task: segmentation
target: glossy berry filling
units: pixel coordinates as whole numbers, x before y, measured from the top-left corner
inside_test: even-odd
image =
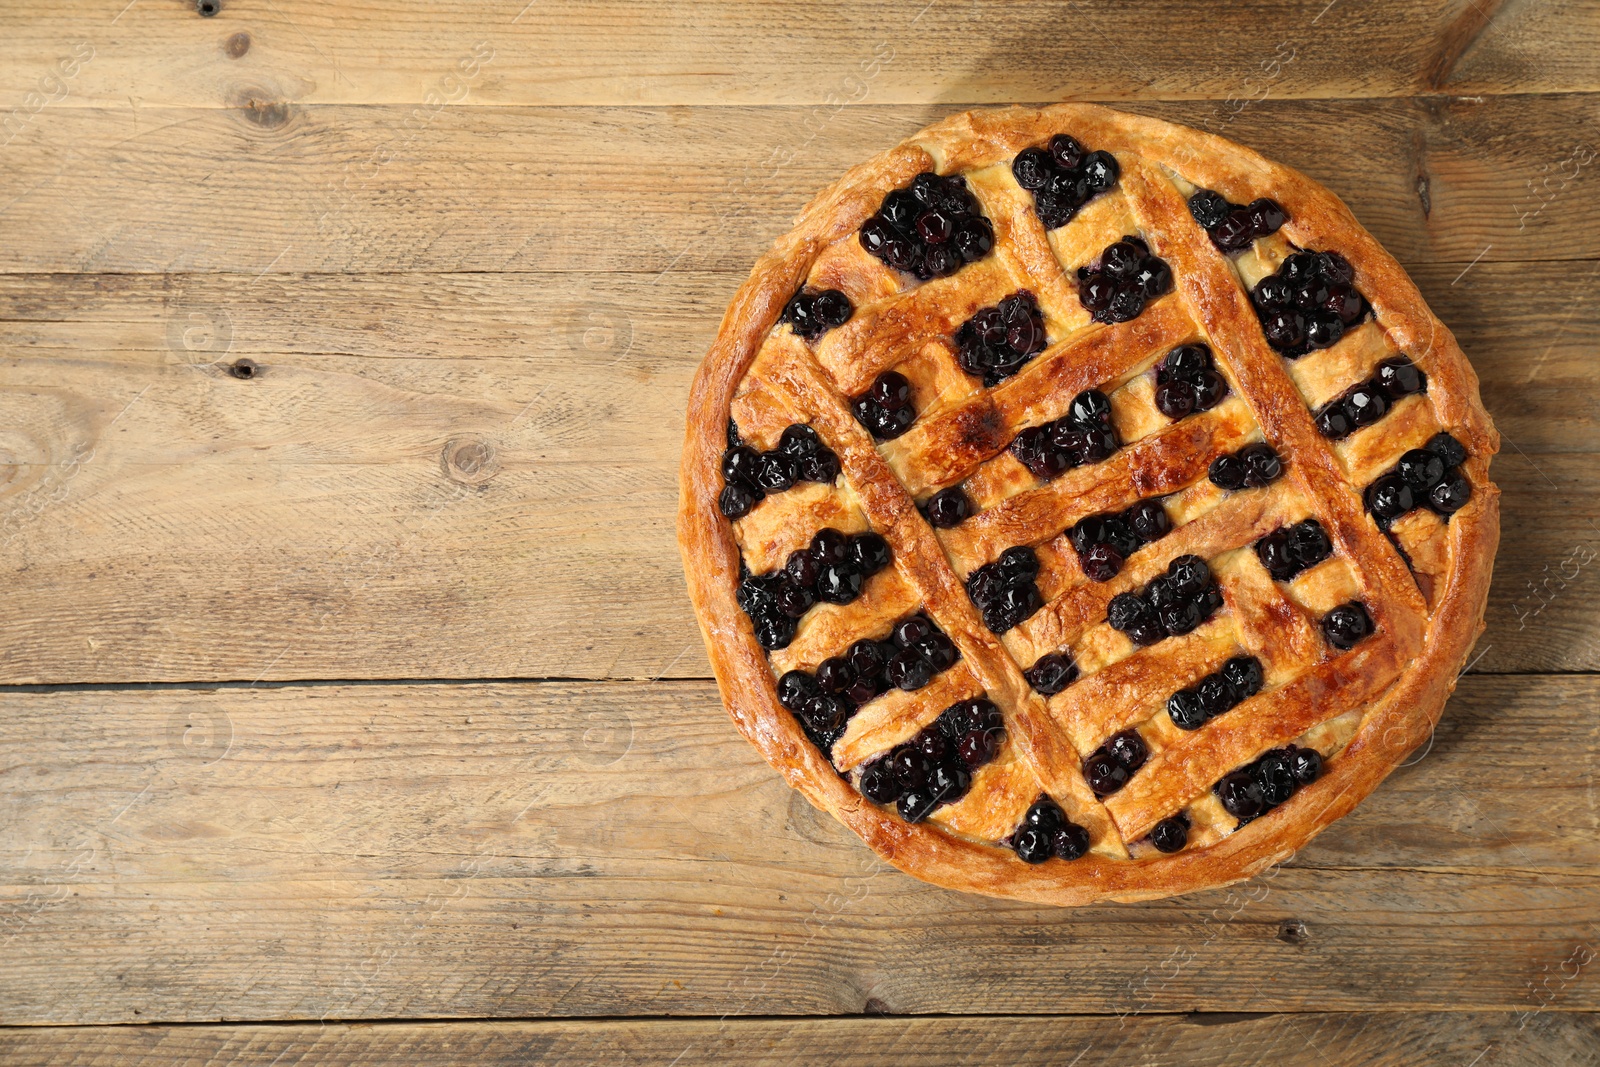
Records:
[[[985,386],[992,387],[1014,375],[1030,360],[1047,346],[1044,321],[1035,297],[1030,291],[1022,290],[1003,298],[998,304],[976,311],[956,332],[957,362],[966,373],[982,379]]]
[[[1297,747],[1292,744],[1280,749],[1270,750],[1251,763],[1226,775],[1214,785],[1213,792],[1229,814],[1239,820],[1238,825],[1242,826],[1288,800],[1300,788],[1316,780],[1322,772],[1322,758],[1315,750]]]
[[[1028,546],[1018,546],[1006,550],[998,559],[975,570],[968,578],[966,584],[967,592],[980,611],[987,628],[997,634],[1006,632],[1039,610],[1044,603],[1035,583],[1040,569],[1036,552]]]
[[[1177,636],[1191,632],[1215,613],[1224,604],[1221,592],[1204,560],[1195,555],[1183,555],[1171,560],[1165,575],[1153,579],[1139,592],[1125,592],[1113,597],[1108,606],[1107,623],[1139,645],[1148,646],[1170,636]]]
[[[879,375],[868,392],[852,399],[852,410],[857,420],[878,440],[889,440],[899,437],[909,429],[917,415],[912,402],[913,392],[910,382],[898,372],[889,371]]]
[[[935,529],[948,529],[958,526],[977,511],[974,503],[959,486],[952,486],[936,493],[923,504],[921,510],[928,521]]]
[[[1179,729],[1194,730],[1259,692],[1264,684],[1264,672],[1259,660],[1250,655],[1231,658],[1218,671],[1206,676],[1193,686],[1176,691],[1168,700],[1167,708],[1170,719]]]
[[[1098,390],[1087,390],[1074,398],[1066,415],[1054,421],[1020,430],[1009,447],[1011,454],[1037,477],[1048,481],[1075,467],[1104,461],[1120,448],[1121,442],[1112,423],[1109,397]]]
[[[1002,844],[1007,844],[1021,860],[1030,864],[1039,864],[1053,858],[1071,861],[1080,858],[1088,852],[1091,843],[1087,830],[1069,820],[1059,806],[1046,795],[1041,795],[1027,810],[1021,823]]]
[[[1185,847],[1191,825],[1186,815],[1179,813],[1161,821],[1152,828],[1148,836],[1149,841],[1158,851],[1168,854],[1179,852]]]
[[[1079,671],[1070,653],[1063,651],[1043,655],[1029,668],[1022,673],[1032,689],[1044,696],[1049,697],[1060,693],[1079,677]]]
[[[1057,134],[1043,147],[1031,147],[1023,150],[1013,159],[1012,172],[1019,185],[1032,193],[1036,212],[1046,229],[1054,229],[1070,221],[1085,204],[1114,186],[1120,175],[1120,168],[1114,156],[1104,151],[1090,151],[1069,135]]]
[[[1089,516],[1074,524],[1066,533],[1078,556],[1081,567],[1087,577],[1096,582],[1108,581],[1119,573],[1128,557],[1146,544],[1159,540],[1172,530],[1170,517],[1158,499],[1138,501],[1123,512]]]
[[[1202,188],[1189,198],[1188,205],[1192,216],[1208,233],[1214,245],[1225,254],[1239,253],[1252,245],[1254,239],[1271,236],[1289,219],[1287,212],[1275,201],[1268,198],[1259,198],[1246,205],[1233,204],[1219,193]]]
[[[841,326],[851,318],[854,308],[846,294],[837,289],[817,290],[805,286],[787,303],[779,321],[789,324],[797,335],[808,341],[814,341],[831,329]]]
[[[972,774],[996,755],[1005,732],[1000,710],[991,702],[982,698],[959,701],[944,710],[936,720],[914,737],[861,768],[858,786],[863,796],[877,804],[895,803],[904,821],[921,822],[939,806],[957,801],[970,790]]]
[[[763,575],[744,574],[736,592],[736,600],[752,621],[757,641],[768,650],[786,647],[793,639],[800,618],[818,601],[836,604],[849,604],[861,594],[866,579],[888,566],[892,560],[891,548],[882,536],[871,532],[850,536],[829,528],[818,531],[807,548],[793,551],[783,567]]]
[[[1450,434],[1442,432],[1433,437],[1423,448],[1407,450],[1393,468],[1375,480],[1365,491],[1366,507],[1381,528],[1388,529],[1396,519],[1417,507],[1426,507],[1447,519],[1471,499],[1471,485],[1458,468],[1468,455],[1460,442]]]
[[[1128,729],[1111,737],[1083,762],[1082,769],[1086,782],[1097,797],[1105,798],[1120,790],[1149,757],[1148,747],[1137,730]]]
[[[912,274],[922,281],[952,275],[966,264],[984,258],[994,247],[994,231],[961,175],[940,176],[930,171],[918,174],[908,188],[894,190],[886,196],[878,211],[864,222],[857,234],[862,248],[895,270]]]
[[[1327,559],[1332,554],[1332,543],[1319,521],[1312,517],[1292,525],[1278,529],[1260,539],[1255,546],[1257,557],[1276,581],[1289,581],[1305,570]]]
[[[1215,367],[1212,351],[1204,344],[1183,345],[1171,351],[1156,368],[1155,406],[1169,419],[1176,421],[1194,413],[1211,409],[1229,393],[1229,385]]]
[[[1319,433],[1330,439],[1343,439],[1356,431],[1379,421],[1395,402],[1407,396],[1426,392],[1426,375],[1402,354],[1379,363],[1372,378],[1357,384],[1319,409],[1314,418]]]
[[[1291,360],[1313,350],[1330,347],[1370,312],[1370,305],[1354,285],[1354,269],[1340,254],[1331,252],[1298,252],[1285,258],[1276,273],[1259,280],[1250,295],[1269,345]]]
[[[1235,453],[1217,457],[1210,466],[1208,473],[1209,480],[1218,487],[1230,491],[1264,487],[1275,481],[1282,475],[1284,467],[1282,460],[1271,446],[1262,441],[1243,447]]]
[[[722,470],[725,485],[719,497],[719,509],[730,520],[742,519],[766,494],[784,491],[799,481],[833,482],[840,474],[840,464],[836,454],[826,447],[812,428],[803,424],[791,425],[784,430],[777,447],[763,453],[739,441],[736,426],[729,420],[729,448],[723,453]]]
[[[1089,265],[1079,268],[1077,273],[1080,302],[1097,323],[1119,323],[1131,321],[1143,311],[1147,303],[1170,291],[1173,284],[1172,272],[1166,262],[1151,253],[1145,241],[1137,236],[1126,236],[1109,246]]]
[[[1364,604],[1358,601],[1352,601],[1332,609],[1321,621],[1322,632],[1332,646],[1340,650],[1349,650],[1374,631],[1374,624]]]

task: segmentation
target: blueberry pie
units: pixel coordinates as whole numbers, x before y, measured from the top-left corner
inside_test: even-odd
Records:
[[[843,821],[895,867],[945,887],[1061,905],[1158,897],[1234,882],[1286,857],[1370,792],[1430,731],[1480,630],[1498,531],[1497,491],[1487,476],[1498,441],[1467,360],[1407,277],[1334,196],[1302,176],[1212,135],[1094,106],[966,112],[933,126],[854,170],[815,199],[735,295],[690,397],[678,530],[690,589],[724,699],[740,731],[811,801]]]

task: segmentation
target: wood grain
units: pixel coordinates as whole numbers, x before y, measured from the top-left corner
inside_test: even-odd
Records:
[[[131,1067],[179,1062],[197,1067],[283,1067],[298,1064],[358,1067],[399,1063],[508,1065],[616,1062],[667,1067],[674,1063],[764,1065],[820,1061],[844,1067],[916,1067],[928,1063],[967,1065],[1000,1062],[1022,1067],[1071,1064],[1075,1055],[1095,1064],[1149,1067],[1230,1067],[1241,1062],[1295,1065],[1361,1064],[1367,1067],[1409,1067],[1421,1063],[1491,1063],[1501,1067],[1561,1067],[1590,1063],[1600,1029],[1593,1014],[1551,1011],[1537,1015],[1480,1012],[1330,1013],[1270,1017],[1243,1015],[1135,1016],[1126,1018],[1007,1016],[910,1018],[546,1021],[368,1024],[168,1026],[16,1029],[0,1032],[0,1057],[17,1067],[65,1067],[113,1062]]]
[[[1251,0],[1225,8],[1054,2],[978,5],[922,0],[862,7],[834,0],[789,0],[752,5],[725,0],[637,5],[615,0],[533,5],[524,0],[416,5],[394,0],[328,7],[309,0],[227,0],[216,19],[199,18],[191,4],[74,0],[41,7],[12,9],[0,21],[0,68],[18,102],[83,41],[93,46],[92,58],[67,82],[66,106],[228,105],[244,94],[276,91],[299,103],[413,103],[439,98],[480,105],[583,104],[894,103],[1044,100],[1383,96],[1431,92],[1484,93],[1591,90],[1600,85],[1600,17],[1591,4],[1398,0],[1378,10],[1314,0]],[[487,62],[456,68],[477,46]]]
[[[1600,696],[1596,678],[1467,678],[1432,743],[1364,805],[1284,867],[1243,886],[1162,902],[1061,912],[953,894],[895,873],[786,786],[733,731],[705,683],[243,687],[0,694],[0,856],[6,965],[0,969],[0,1019],[32,1023],[658,1014],[1351,1010],[1387,1008],[1596,1009],[1600,988],[1588,971],[1541,986],[1579,946],[1595,946],[1594,906],[1600,895],[1593,775],[1600,733],[1571,719]]]
[[[410,128],[405,107],[311,106],[268,101],[254,108],[48,109],[4,148],[6,168],[0,211],[6,230],[0,272],[269,272],[582,270],[587,271],[746,270],[805,202],[847,169],[955,109],[944,104],[845,108],[811,128],[800,108],[447,108]],[[1349,202],[1365,225],[1403,262],[1521,262],[1600,257],[1600,199],[1592,191],[1597,161],[1582,132],[1600,120],[1600,95],[1347,101],[1262,101],[1222,124],[1215,103],[1140,104],[1133,109],[1196,125],[1206,124],[1322,181]]]

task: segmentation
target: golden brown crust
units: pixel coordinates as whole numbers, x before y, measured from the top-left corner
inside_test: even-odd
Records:
[[[804,210],[735,295],[690,393],[678,529],[688,582],[722,696],[738,728],[794,786],[904,871],[951,888],[1061,905],[1158,897],[1234,882],[1286,858],[1367,794],[1431,731],[1481,625],[1498,531],[1498,496],[1487,471],[1498,442],[1469,363],[1402,270],[1333,195],[1305,177],[1212,135],[1091,105],[956,114],[849,172]],[[842,507],[890,541],[896,569],[856,621],[816,624],[886,628],[906,606],[921,603],[962,651],[961,670],[856,722],[834,752],[849,767],[909,735],[903,713],[925,724],[952,694],[981,690],[1003,710],[1009,740],[1001,758],[983,768],[967,798],[915,826],[862,798],[776,701],[774,663],[814,663],[838,647],[821,638],[768,660],[734,598],[745,537],[765,568]],[[1065,274],[1097,251],[1069,227],[1043,238],[993,167],[1060,131],[1118,156],[1123,180],[1096,211],[1111,227],[1132,219],[1173,270],[1178,289],[1123,327],[1089,327]],[[1270,195],[1290,212],[1282,237],[1246,255],[1279,259],[1288,246],[1339,250],[1351,263],[1378,322],[1290,368],[1265,344],[1239,277],[1258,263],[1228,264],[1192,222],[1172,174],[1241,203]],[[1002,450],[1018,428],[1055,418],[1078,389],[1134,378],[1157,352],[1191,339],[1203,334],[1242,400],[1145,435],[1109,462],[1040,486]],[[1060,558],[1058,533],[1081,515],[1190,483],[1178,496],[1190,519],[1110,583],[1095,586],[1065,564],[1052,575],[1049,607],[1001,639],[987,631],[962,588],[961,577],[1011,544],[1040,544],[1041,557]],[[1058,344],[995,390],[957,389],[933,373],[915,378],[922,417],[907,436],[878,448],[841,402],[884,369],[939,343],[973,311],[1010,291],[1019,277],[1030,281]],[[924,169],[967,173],[997,228],[994,259],[898,296],[850,238],[886,195]],[[841,457],[843,504],[814,497],[736,532],[717,510],[724,429],[739,393],[739,411],[769,422],[762,443],[798,412]],[[1264,816],[1231,833],[1204,832],[1173,856],[1128,847],[1157,821],[1204,794],[1220,774],[1287,740],[1345,737],[1341,716],[1358,711],[1360,720],[1319,779]],[[1077,769],[1085,747],[1126,726],[1167,689],[1190,683],[1237,647],[1262,655],[1270,689],[1191,734],[1153,729],[1161,746],[1128,787],[1099,803]],[[1094,619],[1114,592],[1137,585],[1180,551],[1213,556],[1232,623],[1138,652]],[[1472,500],[1445,523],[1422,511],[1394,527],[1411,568],[1365,514],[1360,486],[1441,427],[1467,445]],[[1393,351],[1405,351],[1428,375],[1428,394],[1334,447],[1317,435],[1309,411]],[[1028,866],[992,841],[1019,817],[1037,783],[1092,834],[1094,850],[1080,860]],[[1243,545],[1262,531],[1315,512],[1336,542],[1337,557],[1279,590]],[[820,345],[766,344],[785,302],[806,280],[844,290],[861,311]],[[1260,434],[1288,459],[1290,471],[1275,489],[1223,500],[1203,485],[1204,459]],[[1082,637],[1098,670],[1047,704],[1020,676],[1028,656]],[[1352,589],[1370,606],[1380,633],[1347,654],[1332,654],[1311,619]],[[1006,500],[955,530],[936,534],[920,516],[914,499],[964,478],[981,505]]]

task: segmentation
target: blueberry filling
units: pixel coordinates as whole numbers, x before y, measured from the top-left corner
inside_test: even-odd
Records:
[[[1098,323],[1118,323],[1130,321],[1141,313],[1148,302],[1170,291],[1173,284],[1172,272],[1166,262],[1151,253],[1144,240],[1136,236],[1126,236],[1107,247],[1093,263],[1077,271],[1080,301]]]
[[[1226,775],[1214,785],[1213,791],[1226,811],[1240,821],[1237,825],[1242,826],[1288,800],[1298,788],[1309,784],[1321,776],[1322,758],[1314,749],[1300,748],[1291,744],[1281,749],[1270,750],[1253,762]]]
[[[1003,736],[1003,721],[999,710],[992,702],[981,698],[960,701],[945,709],[931,725],[887,754],[863,766],[858,784],[863,796],[877,804],[897,803],[899,814],[907,822],[920,822],[939,806],[957,801],[969,791],[973,772],[993,758]]]
[[[1332,609],[1321,621],[1321,628],[1329,643],[1339,650],[1348,650],[1374,631],[1374,624],[1365,606],[1360,601],[1352,601]]]
[[[955,337],[958,346],[957,361],[965,373],[981,378],[985,386],[992,387],[1014,375],[1047,345],[1043,318],[1034,295],[1025,289],[1001,299],[996,305],[976,311],[957,331]]]
[[[889,440],[899,437],[909,429],[917,414],[912,404],[912,386],[904,376],[895,371],[888,371],[878,376],[869,390],[852,400],[852,408],[856,418],[877,440]]]
[[[828,527],[815,534],[809,546],[791,553],[783,567],[762,575],[743,575],[735,595],[738,602],[753,623],[758,642],[768,650],[786,647],[793,639],[800,618],[818,601],[847,605],[860,595],[866,579],[889,565],[893,554],[886,540],[875,532],[848,536]]]
[[[1223,598],[1204,560],[1195,555],[1183,555],[1172,560],[1165,575],[1153,579],[1139,592],[1125,592],[1113,597],[1108,606],[1107,623],[1141,646],[1151,645],[1169,636],[1177,636],[1191,632],[1222,606]]]
[[[1266,486],[1279,478],[1283,471],[1283,463],[1273,448],[1265,443],[1258,442],[1244,447],[1234,454],[1219,456],[1210,465],[1208,475],[1211,482],[1223,490],[1234,491],[1246,488],[1258,488]]]
[[[952,486],[936,493],[922,505],[922,510],[930,525],[939,529],[955,528],[976,512],[973,502],[959,486]]]
[[[1063,651],[1043,655],[1029,668],[1022,673],[1032,689],[1046,697],[1055,695],[1064,690],[1079,677],[1079,671],[1070,653]]]
[[[1147,746],[1136,730],[1128,729],[1110,738],[1083,762],[1082,769],[1086,782],[1097,797],[1105,798],[1120,790],[1137,770],[1145,764],[1149,754]]]
[[[814,341],[829,330],[843,325],[852,316],[854,308],[847,296],[838,289],[817,290],[804,286],[786,305],[779,321],[789,324],[797,335],[808,341]]]
[[[719,497],[719,508],[726,518],[735,520],[744,516],[767,494],[786,490],[798,481],[833,482],[841,472],[837,455],[822,444],[814,429],[804,424],[791,425],[785,429],[776,448],[762,453],[738,440],[737,427],[729,420],[729,446],[723,455],[722,470],[725,485]]]
[[[1074,860],[1088,853],[1090,840],[1087,830],[1067,819],[1060,807],[1046,795],[1042,795],[1027,809],[1022,822],[1003,844],[1008,844],[1021,860],[1030,864],[1040,864],[1052,858]]]
[[[1032,193],[1037,214],[1046,229],[1054,229],[1070,221],[1083,206],[1096,196],[1112,188],[1120,177],[1120,168],[1114,156],[1104,151],[1089,151],[1069,135],[1057,134],[1043,147],[1031,147],[1020,152],[1013,161],[1012,170],[1018,184]]]
[[[1260,691],[1264,683],[1264,674],[1260,661],[1250,655],[1229,659],[1220,670],[1203,678],[1194,686],[1179,690],[1170,697],[1167,706],[1168,714],[1175,726],[1185,730],[1196,730],[1211,719],[1229,710]]]
[[[915,275],[921,281],[953,274],[965,264],[981,259],[992,250],[995,232],[960,175],[942,177],[930,171],[918,174],[908,188],[894,190],[886,196],[878,212],[863,222],[858,237],[863,249],[892,268]]]
[[[1179,852],[1185,847],[1191,823],[1184,814],[1180,813],[1161,821],[1152,828],[1148,836],[1151,843],[1158,851],[1168,854]]]
[[[1158,500],[1151,499],[1137,502],[1121,513],[1087,516],[1065,531],[1076,552],[1085,575],[1095,582],[1107,582],[1120,572],[1126,559],[1140,548],[1165,536],[1173,528],[1169,516]]]
[[[1250,294],[1269,345],[1290,359],[1336,344],[1347,330],[1365,317],[1370,309],[1363,295],[1353,285],[1353,268],[1340,254],[1331,252],[1297,252],[1281,262],[1278,272],[1259,281]]]
[[[1319,409],[1314,418],[1318,431],[1325,437],[1336,440],[1345,438],[1358,429],[1371,425],[1383,417],[1395,402],[1409,395],[1426,392],[1426,375],[1402,354],[1384,361],[1378,365],[1372,378],[1359,383]]]
[[[1331,541],[1319,521],[1312,517],[1298,523],[1276,530],[1262,538],[1255,545],[1257,557],[1274,580],[1288,582],[1303,571],[1327,559],[1332,553]]]
[[[1171,351],[1156,368],[1155,406],[1163,414],[1175,422],[1193,413],[1208,410],[1221,401],[1230,392],[1226,380],[1216,371],[1211,350],[1204,344],[1183,345]]]
[[[1392,469],[1379,477],[1365,490],[1366,507],[1381,528],[1386,529],[1398,518],[1418,506],[1425,506],[1446,519],[1471,499],[1471,484],[1458,469],[1468,453],[1451,434],[1442,432],[1434,436],[1422,449],[1412,449],[1403,454]],[[1447,463],[1451,459],[1458,459],[1456,464]]]
[[[1214,245],[1224,253],[1238,253],[1249,247],[1255,239],[1272,235],[1288,220],[1288,214],[1275,200],[1259,198],[1246,205],[1235,205],[1213,190],[1201,189],[1189,198],[1188,205],[1192,216],[1208,233]]]
[[[1054,421],[1020,430],[1009,447],[1013,456],[1039,478],[1050,480],[1075,467],[1106,460],[1122,445],[1112,423],[1109,398],[1098,390],[1087,390],[1074,398],[1066,415]]]
[[[1043,606],[1043,600],[1035,583],[1039,570],[1037,555],[1031,547],[1018,546],[1006,550],[998,559],[975,570],[967,579],[966,586],[969,595],[981,612],[985,624],[994,634],[1004,633],[1035,613]]]

